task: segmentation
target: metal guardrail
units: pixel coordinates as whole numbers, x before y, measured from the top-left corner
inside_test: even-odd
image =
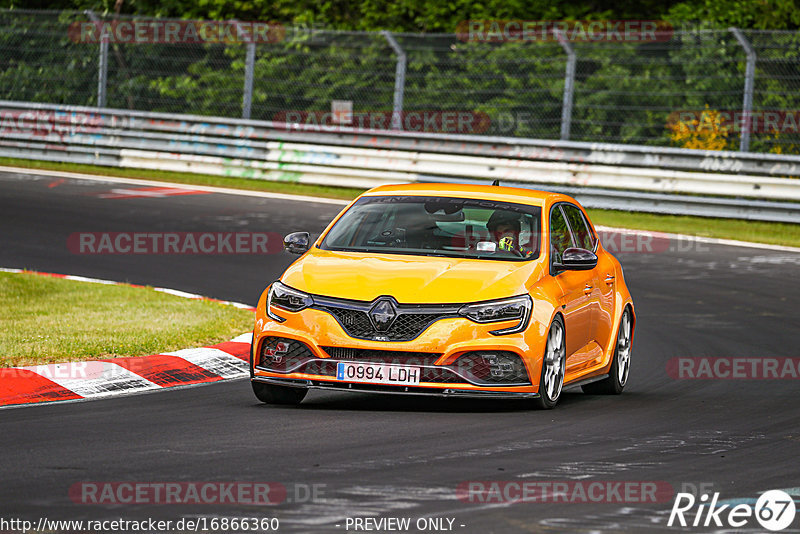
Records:
[[[412,133],[395,131],[303,126],[281,123],[4,101],[0,102],[0,156],[136,168],[159,169],[281,181],[368,188],[383,183],[434,181],[487,181],[498,179],[506,183],[568,192],[590,207],[800,223],[800,179],[786,177],[800,177],[800,156],[687,150],[627,145],[615,145],[509,138]]]

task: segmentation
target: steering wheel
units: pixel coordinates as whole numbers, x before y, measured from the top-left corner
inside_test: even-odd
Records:
[[[522,251],[515,247],[512,247],[510,250],[514,252],[518,257],[523,258],[525,257],[525,255]]]
[[[406,246],[406,228],[395,228],[383,231],[380,235],[384,242],[386,246],[397,247]]]

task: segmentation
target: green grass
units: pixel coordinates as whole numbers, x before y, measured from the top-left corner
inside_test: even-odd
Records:
[[[0,272],[0,306],[3,311],[0,317],[0,367],[31,365],[72,361],[146,355],[213,344],[225,341],[253,329],[253,313],[216,302],[185,299],[155,291],[151,288],[138,288],[67,280],[31,274]]]
[[[593,209],[589,211],[594,224],[692,235],[800,247],[800,225],[794,224],[683,216],[664,215]],[[56,162],[49,162],[7,158],[0,158],[0,165],[73,172],[175,182],[180,183],[274,192],[350,200],[359,195],[364,190],[351,188],[343,188],[292,183],[166,171],[131,169]]]

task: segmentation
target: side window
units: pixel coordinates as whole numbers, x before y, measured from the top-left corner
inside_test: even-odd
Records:
[[[564,251],[573,246],[566,220],[561,211],[560,207],[556,206],[551,212],[550,221],[550,237],[551,249],[559,261]]]
[[[566,215],[578,247],[593,251],[594,245],[594,237],[591,232],[583,214],[576,206],[569,204],[563,204],[562,207]]]

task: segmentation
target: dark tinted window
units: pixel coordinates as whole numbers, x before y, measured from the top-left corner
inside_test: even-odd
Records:
[[[577,246],[589,250],[593,250],[594,246],[594,238],[590,230],[583,214],[580,209],[573,205],[563,203],[562,207],[573,233]]]

